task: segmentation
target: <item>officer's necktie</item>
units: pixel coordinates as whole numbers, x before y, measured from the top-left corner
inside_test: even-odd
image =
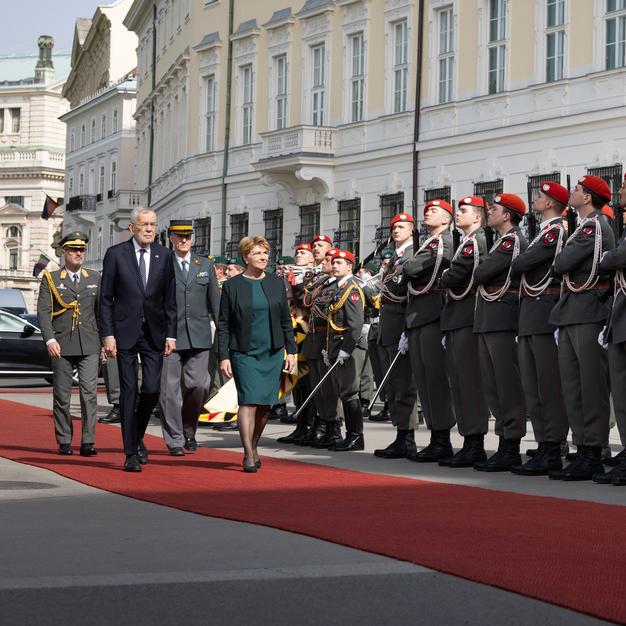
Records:
[[[78,287],[79,279],[78,275],[76,272],[74,275],[73,273],[72,279],[75,287]]]
[[[185,260],[183,260],[181,264],[182,266],[182,271],[184,279],[187,281],[188,275],[188,266],[187,268],[188,262]]]
[[[147,282],[147,275],[145,259],[145,253],[148,251],[142,247],[139,251],[140,253],[139,266],[139,270],[142,282],[144,289],[146,288]]]

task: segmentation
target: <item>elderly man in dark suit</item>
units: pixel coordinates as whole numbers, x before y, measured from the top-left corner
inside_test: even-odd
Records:
[[[129,229],[133,236],[127,241],[108,248],[104,258],[101,283],[100,332],[106,356],[117,357],[120,380],[120,408],[124,449],[126,456],[125,471],[139,472],[148,459],[147,451],[143,443],[143,437],[152,411],[158,400],[163,357],[169,357],[176,346],[177,317],[175,276],[173,262],[173,252],[154,242],[157,226],[156,213],[149,208],[138,208],[132,211]],[[141,358],[142,374],[141,392],[137,401],[137,358]]]
[[[167,230],[175,252],[172,261],[176,278],[176,293],[178,321],[176,350],[164,363],[161,376],[161,390],[159,401],[163,436],[172,456],[184,456],[184,449],[193,453],[197,448],[196,433],[199,414],[208,397],[210,386],[210,378],[208,366],[212,341],[210,321],[218,322],[220,293],[212,260],[191,253],[193,226],[192,220],[172,220]]]

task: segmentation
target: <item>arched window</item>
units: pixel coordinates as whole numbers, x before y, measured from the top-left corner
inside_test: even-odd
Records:
[[[8,238],[17,238],[21,236],[21,230],[19,226],[17,226],[13,225],[8,227],[6,234],[7,239]]]

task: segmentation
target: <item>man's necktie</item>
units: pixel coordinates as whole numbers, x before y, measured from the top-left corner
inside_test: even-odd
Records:
[[[181,264],[182,266],[182,270],[183,276],[185,280],[186,281],[188,277],[188,262],[185,260],[183,260]]]
[[[75,287],[78,287],[79,279],[78,274],[74,273],[72,279]]]
[[[148,251],[142,247],[139,252],[140,252],[139,266],[139,270],[142,282],[144,289],[146,288],[147,282],[147,273],[145,259],[145,253]]]

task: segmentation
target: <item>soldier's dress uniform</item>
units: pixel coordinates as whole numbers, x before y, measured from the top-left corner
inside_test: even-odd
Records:
[[[551,470],[562,469],[560,450],[561,442],[566,439],[568,429],[567,418],[560,378],[557,347],[554,338],[556,327],[548,321],[551,311],[558,301],[560,293],[560,278],[553,275],[552,268],[555,257],[560,251],[566,237],[561,216],[543,221],[540,230],[527,249],[512,262],[513,272],[520,276],[520,310],[518,340],[518,356],[527,409],[538,446],[537,453],[526,464],[512,467],[514,473],[522,475],[546,475]],[[542,191],[562,203],[567,203],[567,190],[556,183],[543,183]]]
[[[521,384],[517,355],[516,335],[518,330],[519,308],[519,284],[511,275],[511,263],[527,246],[527,241],[519,227],[515,226],[495,243],[481,265],[476,269],[475,276],[478,288],[474,326],[474,332],[478,333],[479,355],[483,388],[490,411],[496,420],[495,432],[499,437],[498,451],[487,460],[478,462],[473,466],[480,471],[507,471],[512,465],[521,463],[519,449],[520,441],[526,432],[526,409]],[[521,198],[512,194],[499,194],[493,201],[523,216],[525,206]]]
[[[476,297],[475,272],[488,253],[484,228],[480,227],[462,238],[452,259],[450,268],[442,276],[440,283],[447,291],[446,302],[441,315],[441,328],[445,335],[445,348],[446,367],[449,378],[458,431],[464,438],[463,448],[456,453],[452,459],[442,459],[439,464],[451,467],[472,467],[476,461],[485,461],[484,436],[488,432],[489,412],[484,395],[478,353],[478,337],[473,331]],[[483,198],[468,196],[459,202],[459,207],[463,204],[484,208]]]
[[[599,483],[626,486],[626,279],[624,273],[626,266],[626,230],[622,235],[616,248],[605,253],[600,262],[599,271],[605,273],[614,271],[614,295],[609,320],[603,337],[608,344],[608,356],[611,391],[618,429],[623,449],[614,459],[615,468],[605,474],[598,474],[593,476],[593,480]]]
[[[382,276],[381,303],[378,334],[378,344],[383,348],[385,357],[384,368],[386,372],[398,354],[398,346],[404,327],[406,314],[407,284],[402,271],[402,264],[413,255],[412,240],[410,240],[396,249]],[[385,396],[388,401],[392,422],[397,429],[396,439],[387,448],[374,450],[374,455],[383,458],[404,458],[416,450],[414,433],[417,410],[417,390],[414,382],[409,355],[401,353],[386,383]],[[414,222],[411,215],[404,213],[395,216],[390,223],[390,228],[399,221]]]
[[[599,210],[593,210],[582,220],[555,260],[554,271],[563,276],[563,294],[551,313],[549,321],[559,327],[558,340],[559,365],[568,421],[577,450],[576,458],[565,470],[552,472],[550,478],[569,480],[585,480],[602,471],[601,452],[608,439],[610,410],[607,353],[597,341],[609,315],[609,272],[600,269],[599,263],[603,253],[616,247],[613,231]],[[611,196],[608,186],[603,180],[593,176],[584,176],[579,182],[583,187],[591,189],[608,202]]]
[[[443,271],[448,268],[453,255],[452,233],[448,229],[437,235],[429,236],[421,245],[417,252],[403,264],[403,272],[408,282],[408,298],[405,323],[409,349],[409,356],[426,424],[431,432],[430,444],[420,451],[407,454],[410,460],[418,462],[435,462],[453,455],[449,432],[455,423],[450,387],[445,365],[445,350],[442,342],[441,315],[445,300],[443,291],[439,286],[439,280]],[[453,214],[452,206],[442,200],[434,200],[426,204],[425,211],[431,206],[438,206]]]
[[[334,369],[331,375],[333,384],[337,394],[342,403],[346,428],[346,436],[343,441],[330,444],[328,449],[338,451],[364,450],[362,408],[359,396],[360,376],[366,356],[366,341],[362,333],[364,321],[364,295],[354,276],[348,275],[338,280],[334,298],[328,309],[328,327],[327,346],[328,358],[332,364],[339,358],[342,362]],[[354,263],[354,257],[348,251],[337,251],[332,258],[347,258]]]
[[[94,270],[82,268],[73,276],[66,268],[49,272],[44,271],[39,290],[37,308],[38,323],[46,344],[54,339],[60,344],[61,354],[60,359],[52,359],[53,381],[53,416],[56,439],[60,447],[58,452],[70,455],[73,430],[70,408],[73,370],[77,368],[79,383],[82,426],[80,455],[91,456],[96,453],[94,448],[97,411],[97,396],[96,392],[100,350],[100,339],[98,331],[97,315],[99,296],[100,274]],[[65,236],[60,242],[61,247],[85,248],[89,238],[83,232],[77,231]]]
[[[176,284],[177,316],[177,338],[176,349],[163,363],[159,401],[162,432],[166,444],[172,453],[182,456],[184,448],[192,452],[197,449],[196,436],[198,418],[208,397],[210,388],[209,357],[212,344],[211,321],[218,321],[220,295],[212,260],[190,253],[185,260],[174,254],[173,261]],[[168,230],[170,234],[192,234],[193,222],[189,220],[172,220]]]

